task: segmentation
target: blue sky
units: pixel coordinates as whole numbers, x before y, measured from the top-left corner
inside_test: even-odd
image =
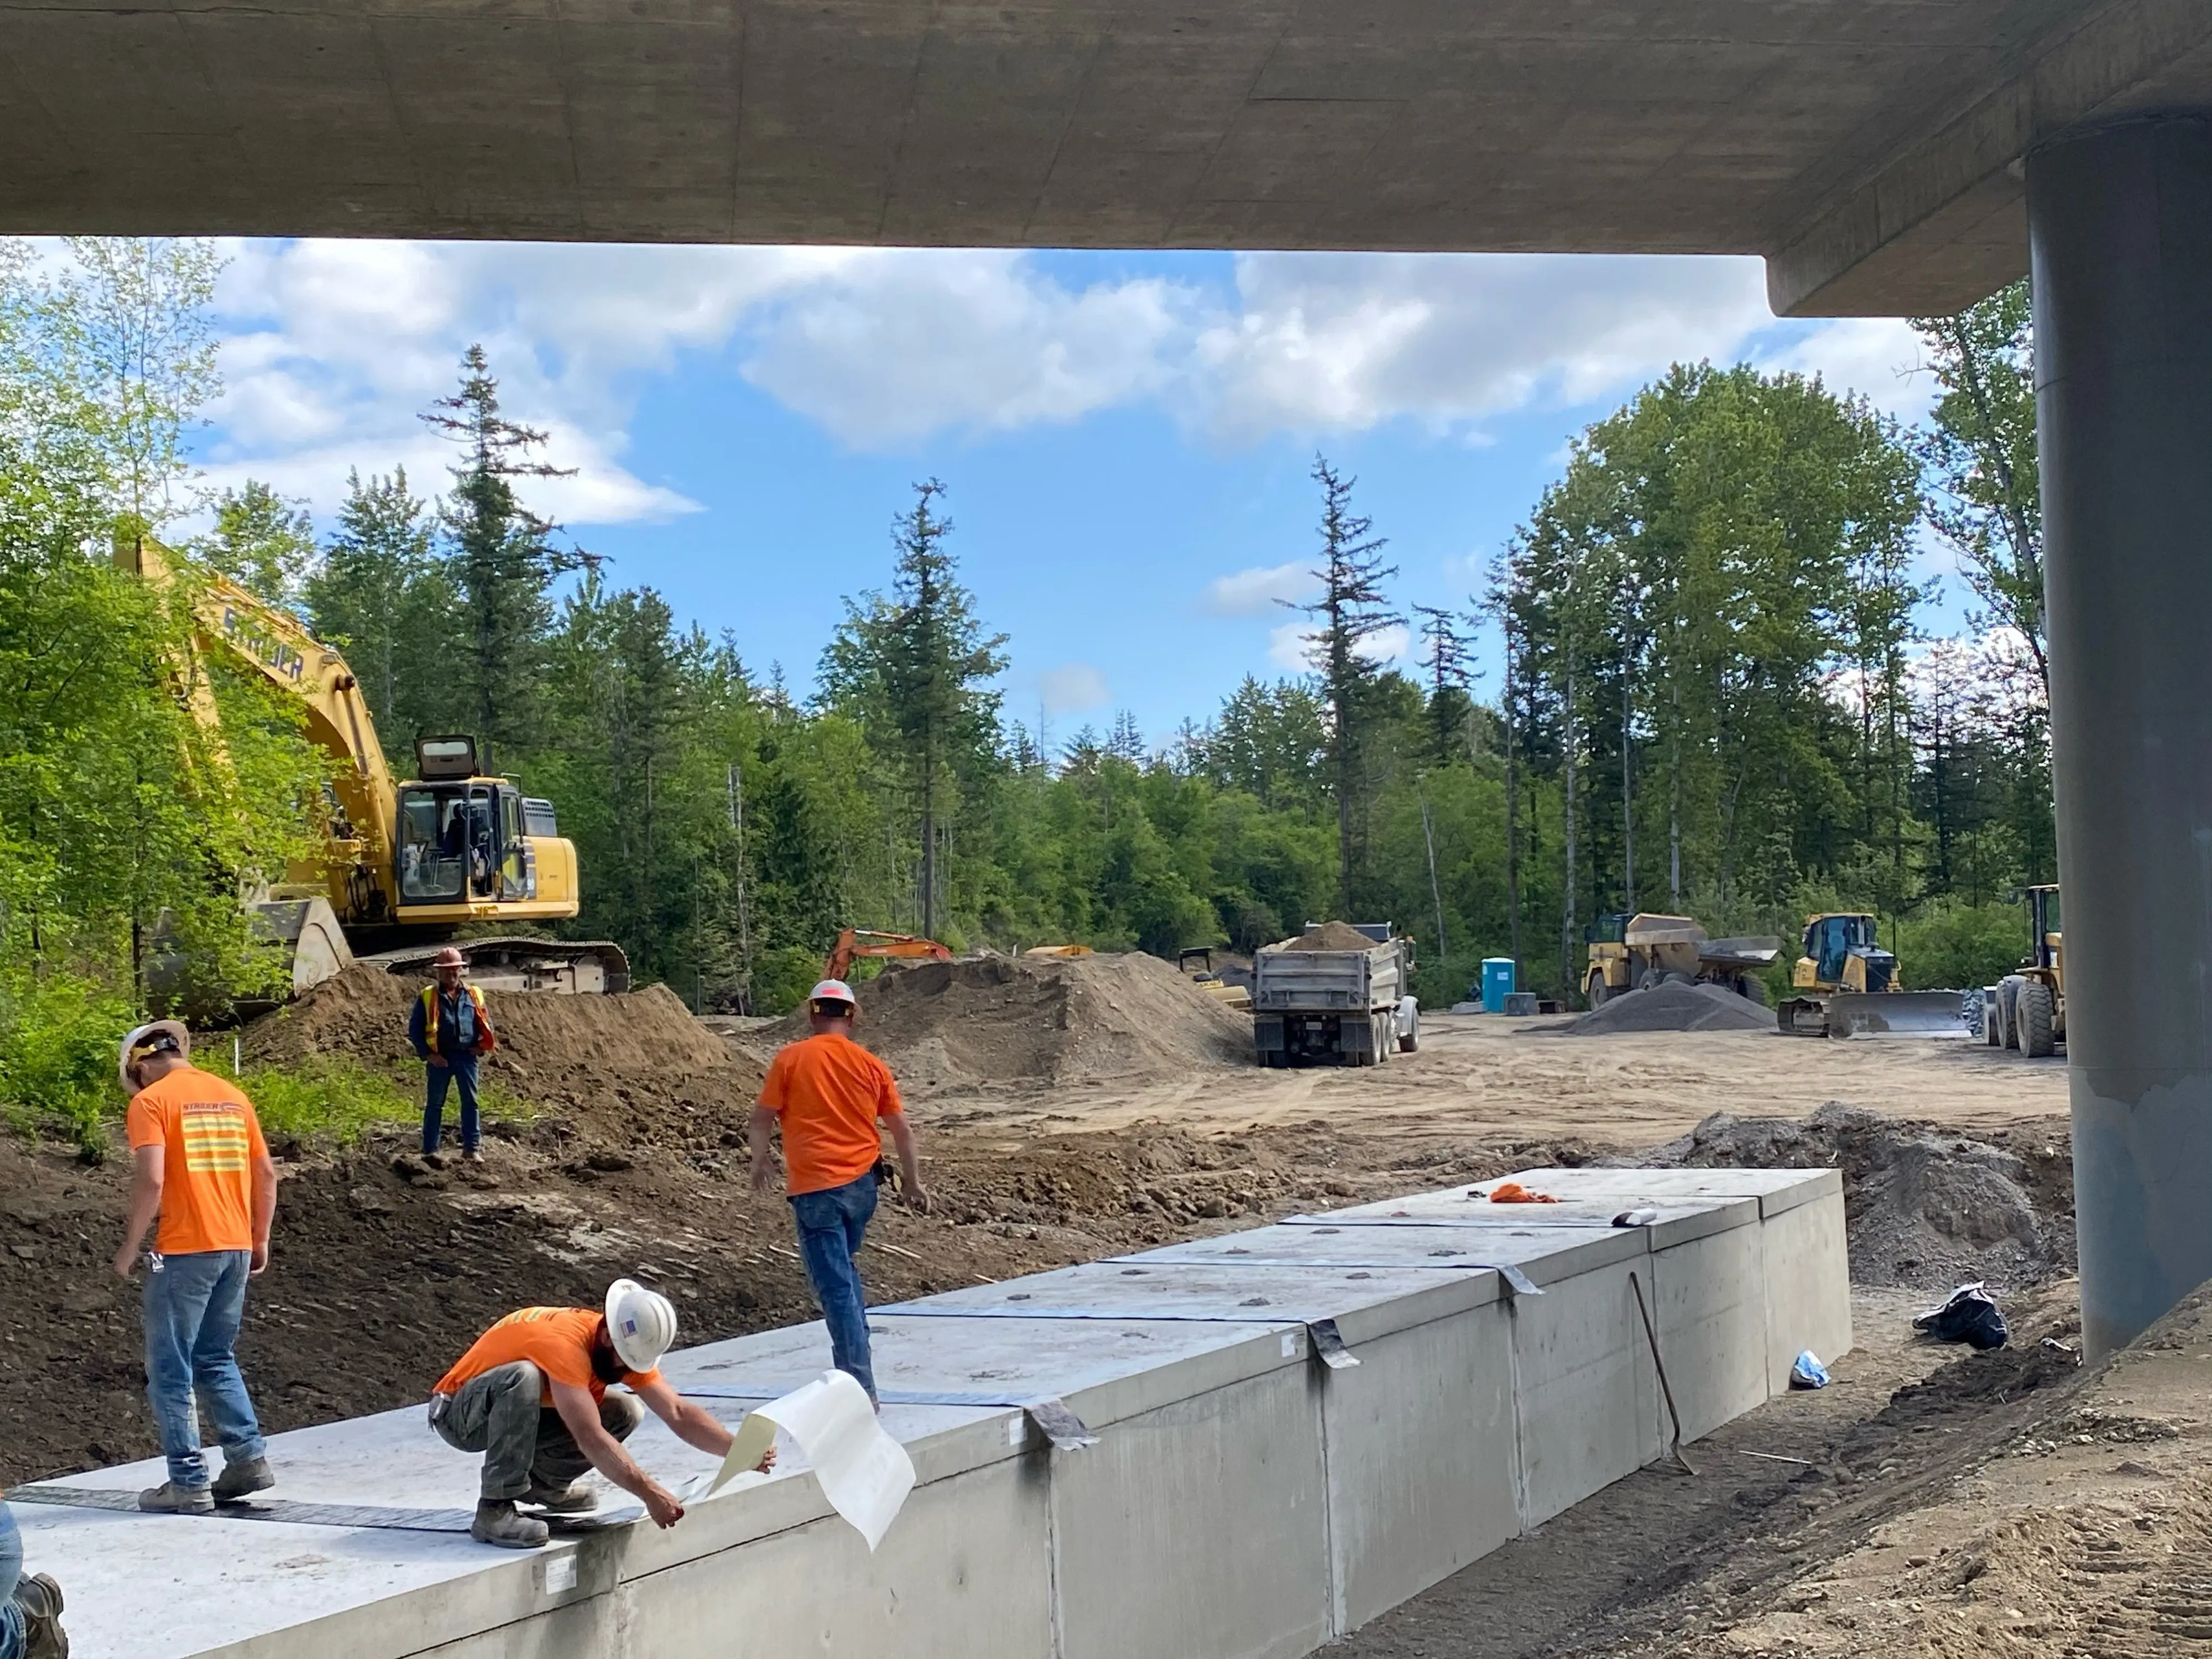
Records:
[[[1009,635],[1008,714],[1060,740],[1126,707],[1157,741],[1188,714],[1203,720],[1244,674],[1289,672],[1299,654],[1292,612],[1314,546],[1316,450],[1359,478],[1355,503],[1389,539],[1400,605],[1461,605],[1562,462],[1566,441],[1678,357],[1815,370],[1911,420],[1928,399],[1910,332],[1894,321],[1778,322],[1766,311],[1756,260],[1443,256],[1016,253],[996,252],[246,242],[234,244],[217,301],[226,390],[198,447],[211,482],[262,477],[329,519],[348,472],[405,465],[418,489],[443,485],[444,447],[414,417],[452,386],[460,349],[483,342],[514,417],[550,430],[550,459],[580,471],[536,493],[582,546],[613,557],[613,580],[658,588],[681,616],[732,634],[755,669],[778,661],[801,693],[844,597],[888,581],[890,520],[925,476],[948,485],[956,547],[987,622]]]

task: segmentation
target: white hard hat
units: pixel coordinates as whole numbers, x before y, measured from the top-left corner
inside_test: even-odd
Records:
[[[856,1005],[856,999],[850,987],[846,981],[837,979],[825,979],[815,984],[807,999],[810,1003],[818,1000],[836,1000]]]
[[[653,1370],[673,1343],[677,1332],[677,1313],[667,1298],[630,1279],[615,1280],[605,1295],[605,1316],[617,1355],[629,1370],[642,1373]]]
[[[125,1094],[135,1094],[138,1090],[130,1073],[133,1060],[173,1048],[181,1058],[190,1057],[190,1032],[182,1023],[173,1020],[161,1020],[143,1024],[131,1030],[124,1039],[118,1052],[118,1077]]]

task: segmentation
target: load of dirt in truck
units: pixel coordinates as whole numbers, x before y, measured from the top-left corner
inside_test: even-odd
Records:
[[[1134,1083],[1183,1075],[1194,1069],[1248,1064],[1252,1037],[1250,1020],[1209,995],[1167,962],[1141,952],[1071,957],[983,956],[891,969],[856,987],[860,1011],[855,1037],[892,1065],[903,1085],[926,1087],[987,1084]],[[803,1010],[744,1039],[757,1055],[807,1034]]]
[[[1619,994],[1566,1026],[1565,1035],[1581,1036],[1652,1032],[1775,1030],[1774,1016],[1767,1008],[1718,985],[1669,981],[1644,989]]]
[[[1274,950],[1296,951],[1366,951],[1373,948],[1377,942],[1343,921],[1331,921],[1315,926],[1304,933],[1267,948]]]
[[[488,1066],[487,1079],[533,1107],[556,1113],[589,1139],[629,1144],[653,1121],[744,1113],[757,1093],[762,1068],[703,1026],[665,986],[635,992],[592,995],[486,992],[486,1006],[500,1043]],[[424,982],[356,963],[304,993],[297,1001],[248,1024],[240,1035],[248,1061],[290,1065],[320,1054],[343,1054],[380,1068],[415,1066],[406,1036],[410,1005]]]

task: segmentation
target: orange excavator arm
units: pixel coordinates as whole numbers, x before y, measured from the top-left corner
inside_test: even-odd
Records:
[[[854,961],[862,957],[952,960],[951,950],[936,941],[919,937],[848,927],[841,931],[826,960],[823,975],[827,979],[846,979]]]

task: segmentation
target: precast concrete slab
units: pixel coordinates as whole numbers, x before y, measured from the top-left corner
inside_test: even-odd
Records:
[[[1784,1384],[1773,1365],[1808,1345],[1829,1358],[1849,1346],[1840,1193],[1829,1172],[1528,1171],[1566,1202],[1508,1210],[1449,1189],[871,1310],[883,1420],[916,1466],[909,1506],[873,1555],[830,1510],[802,1454],[788,1444],[773,1475],[744,1478],[668,1529],[618,1524],[520,1556],[468,1540],[477,1461],[447,1449],[413,1408],[275,1437],[276,1498],[301,1507],[252,1519],[155,1517],[95,1507],[18,1503],[31,1564],[64,1568],[77,1659],[705,1659],[727,1651],[734,1632],[761,1651],[981,1659],[1291,1659],[1362,1623],[1659,1455],[1663,1418],[1636,1288],[1650,1304],[1687,1437],[1705,1432]],[[830,1356],[818,1322],[671,1353],[665,1373],[726,1420],[820,1374]],[[704,1472],[712,1462],[648,1419],[631,1449],[664,1482]],[[85,1493],[127,1492],[162,1478],[155,1462],[58,1482]],[[1096,1443],[1039,1435],[1025,1408],[1057,1400],[1082,1418]],[[1656,1211],[1631,1227],[1608,1224],[1614,1204]]]
[[[1640,1230],[1596,1224],[1548,1228],[1492,1224],[1485,1218],[1472,1224],[1401,1220],[1386,1217],[1360,1222],[1320,1217],[1310,1222],[1279,1224],[1245,1233],[1188,1242],[1115,1260],[1132,1263],[1177,1261],[1327,1266],[1372,1270],[1402,1268],[1462,1271],[1472,1267],[1514,1267],[1539,1286],[1648,1252],[1649,1243]]]
[[[1494,1271],[1437,1261],[1428,1241],[1408,1242],[1431,1252],[1416,1266],[1328,1267],[1291,1264],[1234,1255],[1180,1261],[1137,1256],[1031,1276],[1014,1285],[976,1287],[882,1310],[890,1316],[930,1309],[1000,1318],[1192,1317],[1206,1315],[1329,1321],[1358,1364],[1317,1371],[1328,1489],[1331,1630],[1342,1634],[1478,1558],[1519,1530],[1517,1436],[1513,1405],[1511,1340]],[[1445,1247],[1463,1261],[1465,1241],[1452,1236]]]

